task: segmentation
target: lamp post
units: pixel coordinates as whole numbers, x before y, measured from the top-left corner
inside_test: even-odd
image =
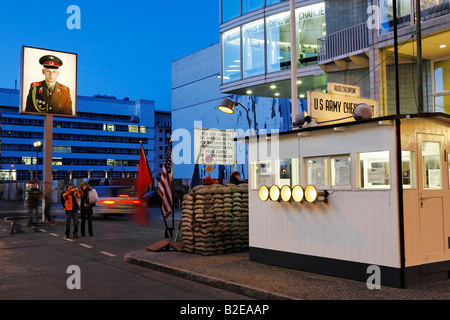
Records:
[[[41,147],[42,143],[41,141],[37,141],[33,142],[33,145],[36,151],[36,166],[35,173],[36,171],[36,175],[35,179],[37,183],[38,179],[38,157],[39,147]]]
[[[224,98],[218,107],[219,110],[225,113],[229,114],[233,114],[235,106],[240,105],[246,112],[246,113],[249,129],[251,132],[251,121],[250,121],[248,109],[245,107],[240,103],[227,98]],[[256,123],[254,123],[254,129],[256,135]]]

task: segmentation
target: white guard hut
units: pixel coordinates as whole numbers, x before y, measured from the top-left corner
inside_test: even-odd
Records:
[[[396,287],[406,287],[449,277],[450,263],[450,194],[448,154],[450,150],[449,132],[450,116],[439,113],[405,116],[390,116],[361,121],[320,126],[247,138],[249,150],[249,248],[250,260],[258,262],[366,282],[369,277],[368,266],[375,265],[381,269],[381,284]],[[312,203],[305,199],[312,195],[310,190],[305,190],[308,185],[314,186],[319,197]],[[396,150],[400,140],[401,152]]]

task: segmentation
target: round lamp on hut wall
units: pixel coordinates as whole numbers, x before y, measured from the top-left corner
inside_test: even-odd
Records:
[[[281,188],[281,199],[286,202],[290,201],[291,200],[292,192],[290,186],[286,185]]]
[[[304,198],[304,191],[302,187],[298,185],[297,185],[292,188],[292,199],[296,202],[302,202]]]
[[[275,185],[271,186],[271,187],[269,191],[269,196],[272,201],[279,201],[280,199],[280,188],[277,186]]]
[[[269,190],[267,186],[264,185],[259,188],[258,195],[261,201],[267,201],[269,197]]]

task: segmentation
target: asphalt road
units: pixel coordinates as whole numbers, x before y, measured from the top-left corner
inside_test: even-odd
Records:
[[[22,226],[22,232],[10,236],[10,224],[3,221],[5,217],[26,215],[25,208],[18,202],[0,201],[0,300],[152,300],[245,300],[250,298],[155,271],[125,263],[123,258],[127,252],[141,250],[158,241],[164,239],[164,224],[158,207],[150,209],[149,226],[139,226],[126,217],[102,219],[94,219],[94,236],[81,237],[77,239],[64,239],[64,224],[58,223],[54,226],[41,226],[36,230]],[[56,205],[53,213],[61,220],[63,212]],[[179,219],[176,213],[175,226]]]

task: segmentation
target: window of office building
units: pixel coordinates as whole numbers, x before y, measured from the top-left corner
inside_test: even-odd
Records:
[[[242,29],[243,39],[243,78],[264,74],[265,70],[264,67],[265,63],[264,52],[264,20],[263,19],[244,25]]]
[[[222,0],[222,23],[223,23],[239,16],[240,14],[240,0]]]
[[[282,2],[286,2],[289,0],[266,0],[266,6],[267,6],[275,4]]]
[[[436,112],[442,112],[450,114],[450,59],[434,62],[434,106]]]
[[[384,34],[393,31],[393,1],[379,0],[380,30],[380,34]],[[397,12],[397,20],[398,28],[405,27],[411,24],[411,0],[396,0]]]
[[[241,48],[241,44],[240,27],[227,31],[222,34],[222,41],[223,73],[222,71],[223,79],[223,83],[227,83],[233,81],[239,80],[241,77],[241,67],[240,65],[241,61],[240,54]]]
[[[255,10],[260,9],[264,7],[264,0],[242,0],[242,14],[244,14]]]
[[[290,40],[290,13],[287,11],[266,18],[267,40],[267,72],[274,72],[290,68],[290,57],[291,53]]]
[[[301,65],[305,65],[309,63],[316,63],[318,51],[317,44],[317,40],[325,35],[325,6],[323,2],[299,8],[296,9],[297,35],[297,54]]]

